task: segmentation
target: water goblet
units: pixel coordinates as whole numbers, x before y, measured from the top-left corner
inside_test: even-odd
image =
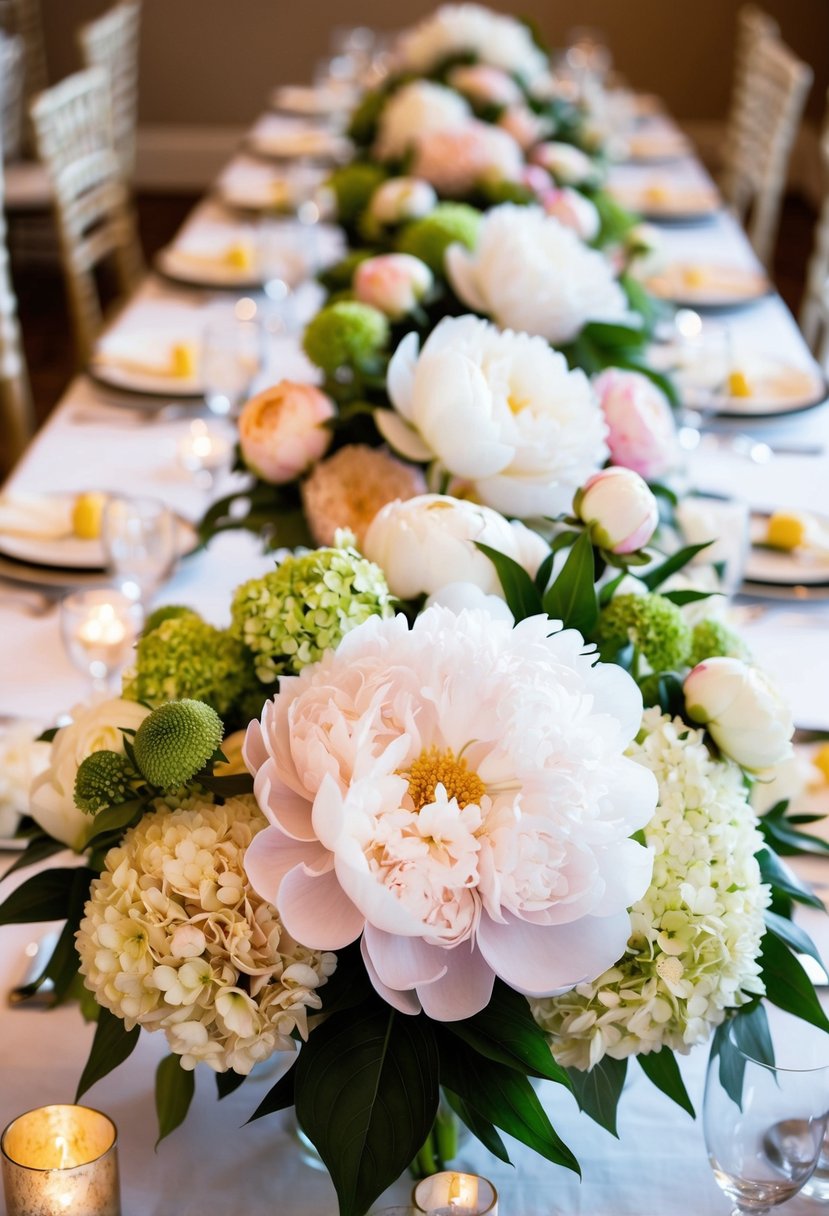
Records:
[[[206,403],[211,412],[220,416],[233,416],[242,404],[261,365],[262,353],[262,333],[255,307],[251,312],[249,299],[243,297],[232,308],[222,307],[213,309],[204,327],[201,350],[201,373]]]
[[[99,696],[111,693],[114,676],[129,660],[143,621],[143,613],[140,603],[133,597],[111,588],[96,588],[73,592],[62,599],[60,606],[60,622],[62,639],[68,655],[74,666],[89,678],[93,694]]]
[[[806,1023],[788,1018],[797,1028],[786,1035],[784,1051],[772,1065],[754,1057],[753,1049],[738,1039],[734,1022],[727,1031],[729,1056],[742,1070],[741,1101],[737,1103],[723,1081],[720,1054],[709,1059],[703,1108],[703,1127],[709,1160],[717,1183],[733,1204],[732,1216],[760,1215],[792,1198],[810,1178],[818,1160],[829,1114],[829,1068],[825,1034],[818,1040]]]
[[[177,527],[174,515],[163,503],[149,498],[120,496],[110,496],[103,514],[101,539],[109,568],[118,579],[123,593],[144,603],[166,576],[171,572],[177,558]]]

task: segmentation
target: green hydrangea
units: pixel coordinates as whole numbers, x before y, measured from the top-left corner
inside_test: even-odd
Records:
[[[377,357],[389,342],[389,321],[382,312],[368,305],[353,300],[344,300],[330,304],[319,312],[306,327],[303,340],[303,347],[310,360],[331,376],[344,366],[361,369]]]
[[[444,253],[451,244],[460,243],[472,250],[476,245],[482,216],[480,212],[467,204],[457,203],[441,203],[429,215],[408,224],[403,230],[398,241],[398,251],[410,254],[425,262],[436,275],[444,275]]]
[[[125,676],[123,695],[128,699],[154,704],[185,698],[208,702],[224,717],[250,681],[248,657],[239,641],[227,631],[215,628],[191,612],[165,620],[137,642],[135,668]]]
[[[750,652],[741,637],[725,623],[717,619],[709,618],[697,623],[692,629],[691,648],[687,663],[692,667],[708,659],[716,657],[732,657],[750,661]]]
[[[132,765],[124,754],[108,750],[101,750],[92,753],[81,762],[76,774],[74,789],[74,804],[83,811],[93,815],[104,809],[127,801],[133,792],[132,783],[137,775]]]
[[[628,594],[615,597],[601,613],[595,635],[604,656],[611,658],[626,644],[631,643],[637,648],[655,672],[674,670],[686,664],[691,644],[691,632],[679,608],[665,597],[655,594]]]
[[[340,223],[346,226],[353,225],[367,206],[373,193],[388,174],[375,164],[354,163],[338,169],[333,172],[327,183],[335,196]]]
[[[147,635],[155,630],[166,621],[186,617],[195,617],[200,620],[199,614],[189,607],[173,604],[160,606],[147,616],[142,632]]]
[[[166,703],[153,710],[141,724],[134,738],[134,754],[137,765],[148,782],[162,790],[180,787],[189,781],[206,763],[220,745],[223,734],[222,721],[212,707],[198,700],[184,699]]]
[[[251,580],[237,589],[232,606],[232,629],[254,654],[256,674],[263,683],[272,683],[282,672],[294,673],[319,660],[326,651],[336,647],[345,634],[373,615],[388,616],[393,614],[392,599],[382,570],[349,546],[337,548],[325,548],[287,558],[277,569],[263,577]]]

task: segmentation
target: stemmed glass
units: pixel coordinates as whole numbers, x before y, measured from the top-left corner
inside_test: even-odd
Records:
[[[741,1103],[735,1102],[722,1081],[719,1054],[709,1060],[703,1108],[703,1125],[708,1157],[718,1185],[733,1203],[732,1216],[764,1213],[794,1196],[809,1179],[817,1164],[829,1114],[829,1054],[824,1033],[819,1041],[806,1024],[797,1021],[797,1029],[785,1037],[788,1058],[771,1065],[754,1058],[749,1048],[737,1041],[733,1022],[727,1033],[729,1056],[743,1068]]]
[[[234,415],[248,394],[251,385],[260,368],[262,359],[262,328],[254,312],[246,307],[248,301],[240,299],[235,308],[218,308],[213,311],[204,327],[201,350],[201,376],[207,405],[211,412],[220,416]]]
[[[164,578],[171,572],[177,558],[177,524],[173,513],[162,503],[154,499],[122,496],[111,496],[103,513],[101,538],[109,569],[118,577],[122,592],[145,603]]]

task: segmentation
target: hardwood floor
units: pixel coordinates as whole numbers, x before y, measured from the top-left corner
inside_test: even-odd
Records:
[[[73,351],[62,278],[57,264],[11,266],[17,294],[23,335],[38,420],[42,422],[59,399],[74,372]],[[814,210],[802,199],[792,196],[786,199],[774,264],[775,281],[783,298],[796,315],[802,293],[806,265],[811,251],[815,218]],[[148,263],[158,249],[170,240],[197,199],[183,195],[141,194],[137,200],[141,236]]]

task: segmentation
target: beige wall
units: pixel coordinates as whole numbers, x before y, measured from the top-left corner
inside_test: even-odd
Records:
[[[309,79],[316,60],[326,53],[329,29],[334,25],[366,23],[381,28],[398,28],[432,9],[431,0],[243,0],[144,0],[143,14],[140,121],[145,124],[246,124],[258,112],[274,83]],[[605,31],[619,67],[637,87],[662,94],[674,114],[680,119],[713,119],[725,114],[729,92],[735,16],[740,0],[555,0],[502,0],[498,7],[532,17],[554,45],[561,43],[572,24],[593,25]],[[809,116],[819,122],[829,84],[829,0],[765,0],[764,7],[779,20],[785,40],[814,67],[816,79],[809,103]],[[107,0],[42,0],[51,76],[55,79],[78,66],[74,34],[75,27],[107,8]]]

